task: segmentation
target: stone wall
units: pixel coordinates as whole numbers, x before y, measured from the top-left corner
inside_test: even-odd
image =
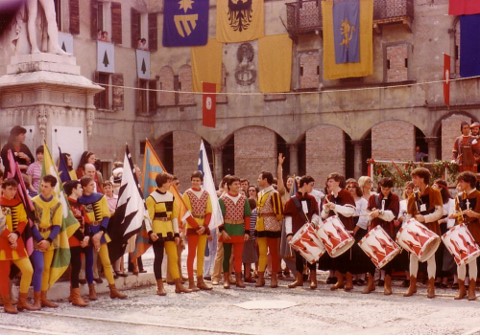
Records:
[[[379,160],[409,161],[414,160],[415,142],[415,130],[413,125],[409,123],[400,121],[387,121],[373,126],[372,129],[372,158]]]

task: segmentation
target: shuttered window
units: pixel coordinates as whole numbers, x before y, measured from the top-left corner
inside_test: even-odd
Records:
[[[157,13],[149,13],[148,16],[148,42],[149,50],[152,51],[157,51],[158,49],[158,24]]]
[[[116,2],[112,2],[111,5],[112,30],[111,39],[113,43],[118,44],[122,44],[122,22],[121,3]]]
[[[138,40],[138,39],[142,37],[141,34],[141,16],[140,12],[139,12],[133,8],[131,8],[131,47],[133,48],[137,48]]]
[[[98,1],[96,0],[91,0],[90,5],[90,9],[91,13],[90,17],[91,23],[91,38],[95,40],[97,39],[98,35],[98,30],[101,29],[98,24],[98,16],[99,10]]]
[[[112,74],[112,86],[113,84],[112,91],[112,109],[115,110],[123,110],[124,108],[124,87],[123,89],[124,81],[123,74]]]
[[[80,34],[80,17],[79,0],[69,0],[69,12],[70,16],[69,21],[69,32],[72,34],[76,35]]]

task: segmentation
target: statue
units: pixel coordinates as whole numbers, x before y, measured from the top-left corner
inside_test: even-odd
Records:
[[[47,27],[48,43],[48,53],[52,53],[60,55],[68,55],[59,47],[58,36],[58,28],[56,20],[56,15],[55,11],[54,0],[27,0],[28,25],[27,28],[32,54],[40,53],[40,51],[37,40],[37,31],[36,22],[38,11],[38,3],[40,3],[44,10]]]

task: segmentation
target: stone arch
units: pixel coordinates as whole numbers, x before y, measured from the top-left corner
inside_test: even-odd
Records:
[[[193,92],[193,88],[191,66],[186,63],[179,68],[178,73],[178,80],[179,84],[178,91]],[[195,105],[195,98],[193,93],[179,93],[178,101],[179,105]]]
[[[159,89],[164,90],[173,91],[171,92],[167,92],[159,91],[158,96],[158,102],[159,106],[174,106],[175,104],[174,82],[174,73],[173,69],[169,66],[163,66],[159,72]]]

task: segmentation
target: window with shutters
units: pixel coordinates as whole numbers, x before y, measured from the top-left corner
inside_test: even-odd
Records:
[[[56,17],[57,26],[59,31],[74,34],[79,34],[80,26],[79,0],[54,0],[54,5]]]
[[[121,3],[117,2],[98,0],[91,0],[90,4],[91,14],[91,38],[101,40],[107,42],[112,42],[116,44],[122,44],[122,18]]]
[[[158,87],[159,91],[157,96],[158,98],[158,105],[162,107],[172,106],[176,105],[175,93],[173,92],[175,89],[174,73],[173,69],[169,66],[165,66],[160,69],[159,74],[159,78]]]
[[[124,83],[123,74],[113,74],[101,72],[94,72],[94,82],[103,87],[104,91],[97,93],[94,98],[94,103],[97,109],[116,111],[124,109]]]
[[[131,10],[131,47],[136,49],[149,50],[154,51],[158,49],[157,40],[157,13],[142,13],[133,8]]]
[[[298,72],[299,84],[299,89],[318,89],[320,82],[320,58],[318,50],[311,50],[309,51],[299,52],[298,56],[299,64]]]
[[[157,82],[154,80],[137,79],[136,101],[136,114],[141,115],[153,115],[156,113],[157,103],[157,91],[156,93],[157,86]]]
[[[191,92],[193,91],[192,78],[191,66],[184,63],[180,68],[178,72],[178,79],[176,89],[179,93],[178,94],[178,105],[195,105],[194,94]],[[181,93],[182,91],[188,93]]]

